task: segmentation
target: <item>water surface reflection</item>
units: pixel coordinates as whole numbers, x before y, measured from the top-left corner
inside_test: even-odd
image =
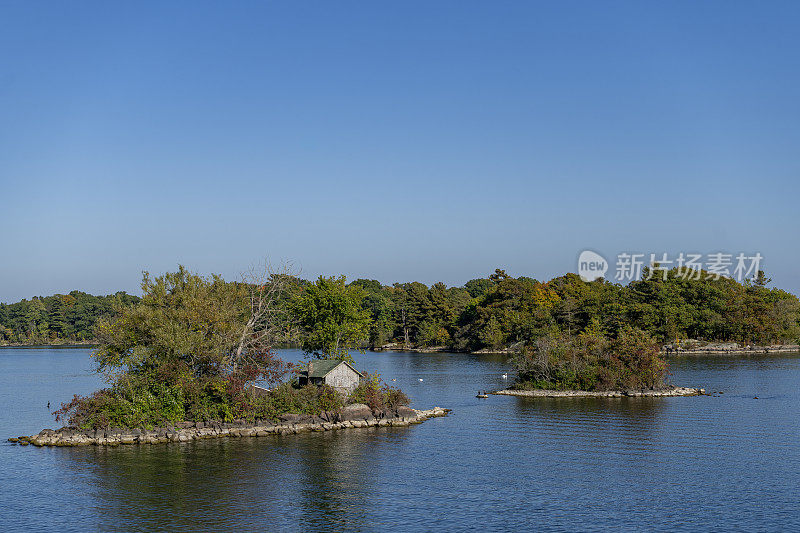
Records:
[[[408,428],[380,428],[150,446],[37,449],[0,445],[0,525],[5,530],[17,528],[122,531],[177,530],[421,530],[560,530],[633,529],[706,530],[713,521],[722,529],[800,530],[800,414],[800,358],[783,355],[736,358],[673,358],[673,382],[723,391],[722,395],[687,398],[475,398],[475,390],[503,387],[508,360],[501,356],[384,353],[357,355],[358,364],[407,390],[417,407],[446,406],[454,409],[453,415]],[[95,378],[78,370],[86,367],[87,350],[64,351],[0,355],[3,404],[0,425],[10,434],[23,432],[25,424],[53,425],[36,410],[24,411],[44,389],[54,398],[93,388]]]

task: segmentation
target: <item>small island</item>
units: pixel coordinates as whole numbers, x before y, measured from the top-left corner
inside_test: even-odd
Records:
[[[673,386],[666,382],[667,364],[661,355],[660,344],[656,339],[644,331],[627,326],[622,328],[614,337],[605,334],[598,320],[593,318],[582,332],[577,335],[571,335],[560,332],[552,332],[538,339],[532,344],[523,348],[512,360],[518,376],[511,388],[497,391],[492,394],[531,397],[643,397],[694,396],[705,394],[705,389]]]
[[[369,327],[369,313],[361,307],[362,292],[354,286],[347,286],[344,278],[320,278],[299,293],[290,293],[291,276],[266,269],[232,284],[218,276],[202,277],[180,266],[179,271],[152,278],[145,272],[140,300],[118,304],[113,315],[99,320],[94,332],[98,345],[93,354],[99,372],[104,373],[110,386],[85,397],[76,396],[55,412],[56,420],[69,423],[58,430],[45,430],[34,436],[11,437],[11,442],[41,446],[109,445],[178,442],[221,437],[255,437],[352,428],[405,426],[448,414],[448,409],[415,410],[408,407],[409,399],[401,390],[387,385],[378,377],[355,369],[350,353]],[[302,349],[312,359],[298,365],[280,360],[274,347],[289,335],[300,339]]]

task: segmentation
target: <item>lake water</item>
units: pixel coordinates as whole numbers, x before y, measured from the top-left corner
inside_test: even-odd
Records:
[[[251,530],[337,531],[566,530],[800,530],[800,356],[696,357],[672,360],[673,383],[724,392],[714,397],[593,399],[474,398],[477,390],[502,388],[508,364],[504,357],[449,354],[369,353],[355,356],[359,366],[395,382],[411,396],[414,408],[452,407],[452,415],[407,428],[376,428],[247,439],[225,439],[153,446],[41,448],[0,444],[0,529],[136,531]],[[50,400],[52,409],[75,393],[86,394],[102,385],[84,348],[0,348],[0,438],[57,427],[45,405]],[[298,351],[284,351],[285,359],[298,359]]]

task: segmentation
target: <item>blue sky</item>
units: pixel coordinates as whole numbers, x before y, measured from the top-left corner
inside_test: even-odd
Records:
[[[793,2],[452,2],[165,3],[59,3],[4,2],[0,6],[0,173],[2,245],[0,302],[78,289],[93,293],[137,292],[142,269],[158,273],[183,264],[200,273],[217,272],[231,279],[262,258],[291,261],[305,278],[323,274],[456,285],[499,269],[544,280],[575,269],[579,251],[590,248],[611,259],[619,252],[760,252],[775,284],[800,293],[798,194],[800,130],[800,4]]]

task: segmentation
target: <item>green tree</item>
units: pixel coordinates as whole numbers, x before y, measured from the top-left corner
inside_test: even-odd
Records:
[[[468,293],[471,298],[479,298],[487,294],[492,286],[492,282],[486,278],[481,278],[468,281],[464,286],[465,289]]]
[[[195,378],[244,377],[243,373],[261,378],[280,366],[273,357],[272,348],[279,325],[272,322],[276,312],[272,307],[275,294],[283,288],[279,283],[228,283],[218,276],[205,277],[192,273],[180,265],[178,271],[153,278],[145,272],[142,283],[143,298],[136,306],[119,308],[116,316],[100,320],[96,329],[100,344],[94,355],[102,369],[130,375],[154,370],[184,372]]]
[[[363,305],[370,313],[372,320],[369,333],[369,346],[374,347],[380,347],[392,338],[396,326],[394,302],[392,301],[390,289],[384,287],[376,280],[359,279],[350,284],[361,287],[365,293]]]
[[[55,295],[55,296],[50,303],[49,320],[49,324],[50,332],[56,337],[63,337],[68,336],[68,323],[66,319],[66,307],[63,295]]]
[[[254,414],[253,397],[246,393],[246,385],[256,380],[276,385],[291,367],[275,356],[272,347],[277,332],[281,331],[280,312],[276,305],[284,285],[284,277],[269,276],[253,277],[238,283],[228,283],[218,276],[204,277],[190,272],[181,266],[178,271],[153,278],[145,272],[142,283],[143,298],[136,305],[125,305],[125,298],[115,298],[115,314],[98,321],[96,336],[100,344],[93,354],[98,363],[98,370],[105,372],[112,386],[83,398],[77,396],[56,414],[84,427],[103,427],[113,423],[130,427],[180,420],[229,420]]]
[[[365,294],[361,286],[352,284],[348,286],[345,277],[320,277],[316,282],[307,286],[293,305],[293,312],[302,330],[301,347],[305,353],[331,359],[351,360],[350,350],[361,347],[367,341],[372,320],[369,311],[362,306]]]
[[[395,319],[400,329],[404,344],[408,345],[418,341],[420,326],[426,318],[426,313],[430,306],[430,302],[427,285],[417,282],[412,282],[401,284],[395,284],[392,293],[396,315]]]

